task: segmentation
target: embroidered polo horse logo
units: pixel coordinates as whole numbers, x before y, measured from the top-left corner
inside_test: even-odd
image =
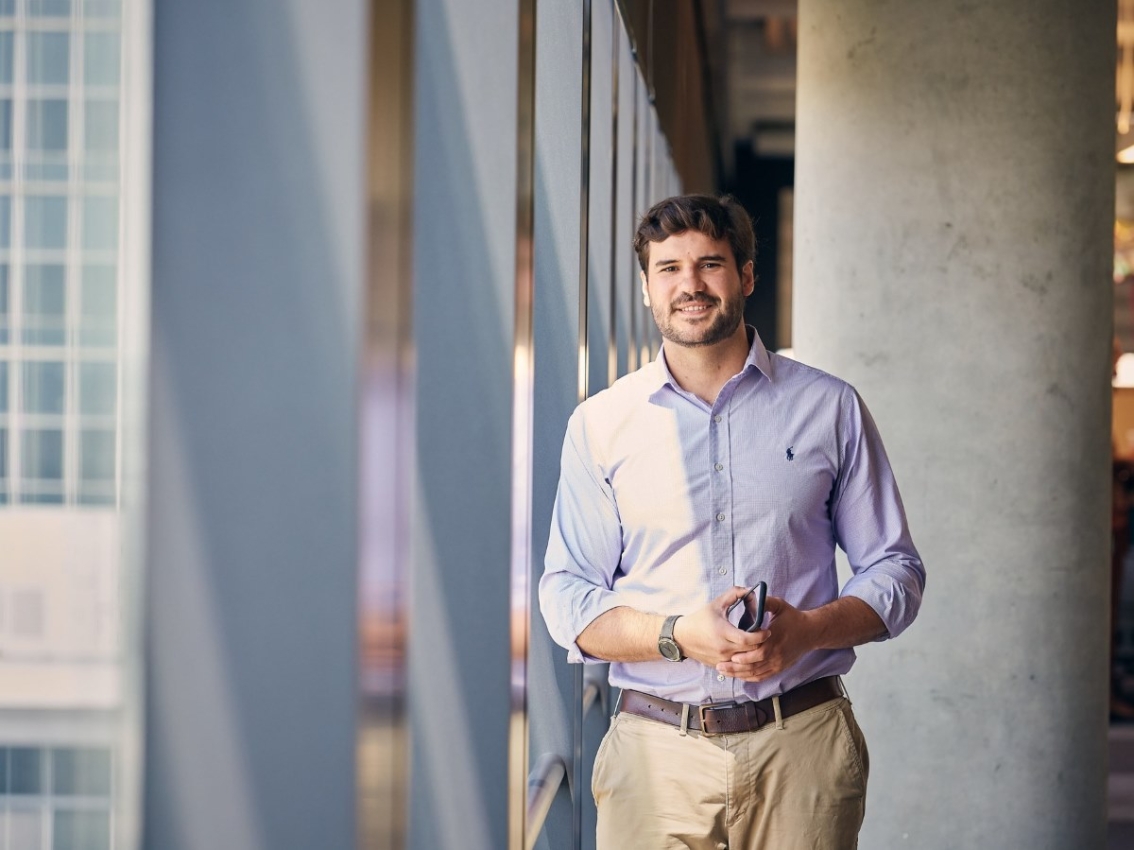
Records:
[[[789,446],[786,450],[786,461],[793,461],[795,456],[793,450],[794,446]]]

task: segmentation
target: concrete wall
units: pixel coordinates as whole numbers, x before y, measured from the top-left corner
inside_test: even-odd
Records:
[[[1110,249],[1113,209],[1114,3],[1056,0],[968,3],[801,0],[798,102],[794,343],[799,358],[848,379],[864,394],[886,441],[929,574],[921,620],[894,644],[865,647],[848,683],[874,756],[869,801],[863,848],[1061,848],[1104,846],[1108,608]]]

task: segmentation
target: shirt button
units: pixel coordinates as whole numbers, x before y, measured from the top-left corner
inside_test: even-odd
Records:
[[[722,674],[718,673],[717,678],[718,681],[723,682],[725,678],[724,674]]]
[[[726,517],[724,513],[723,512],[717,514],[716,518],[719,522],[723,522],[724,521]]]
[[[722,416],[718,414],[714,416],[714,421],[718,423],[722,422]]]
[[[718,570],[719,575],[723,576],[726,575],[727,571],[727,567],[722,566]]]
[[[719,463],[716,463],[714,469],[719,472],[723,470],[724,468],[723,464]]]

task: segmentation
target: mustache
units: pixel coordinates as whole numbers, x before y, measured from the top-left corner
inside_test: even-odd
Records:
[[[676,299],[671,302],[671,309],[678,309],[690,304],[702,304],[707,306],[711,306],[717,303],[718,299],[716,299],[704,294],[697,295],[684,295]]]

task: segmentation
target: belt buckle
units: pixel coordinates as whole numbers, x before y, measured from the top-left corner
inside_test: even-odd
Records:
[[[709,730],[708,724],[707,711],[712,711],[735,708],[739,705],[736,701],[731,701],[727,702],[702,704],[698,706],[698,712],[702,734],[708,736],[713,736],[721,733]]]

